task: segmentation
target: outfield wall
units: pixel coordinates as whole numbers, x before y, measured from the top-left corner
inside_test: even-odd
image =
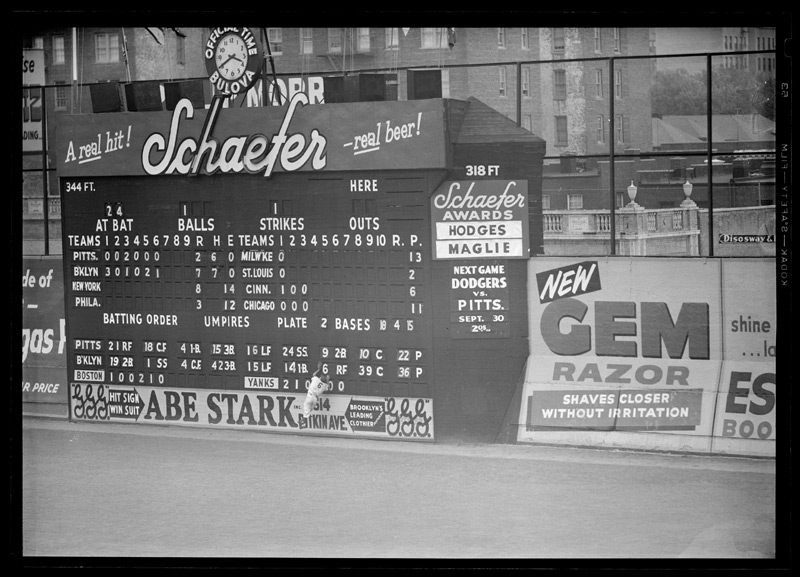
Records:
[[[536,257],[528,261],[530,355],[525,368],[517,412],[511,415],[512,438],[518,442],[770,457],[775,457],[777,309],[775,295],[775,261],[771,259],[554,258]],[[62,258],[24,258],[22,394],[25,405],[67,414]],[[576,277],[582,265],[580,283],[566,282]]]

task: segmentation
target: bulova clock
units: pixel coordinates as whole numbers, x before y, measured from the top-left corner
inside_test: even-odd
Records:
[[[263,58],[256,38],[248,28],[215,28],[209,37],[204,53],[209,79],[218,91],[226,95],[234,95],[243,93],[251,87],[258,78]]]

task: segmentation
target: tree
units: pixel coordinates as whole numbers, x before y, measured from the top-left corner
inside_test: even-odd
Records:
[[[712,114],[737,114],[741,115],[753,113],[752,98],[754,91],[758,89],[758,85],[753,74],[747,70],[732,68],[715,68],[712,72]]]
[[[706,89],[702,74],[691,74],[684,69],[655,72],[651,89],[651,95],[652,115],[658,117],[670,115],[697,115],[706,113]]]
[[[756,74],[747,69],[725,68],[713,68],[712,73],[712,114],[760,114],[774,121],[774,76],[765,74]],[[705,72],[690,73],[683,69],[660,71],[654,74],[651,92],[652,112],[654,116],[677,115],[705,115],[707,111],[707,89]]]

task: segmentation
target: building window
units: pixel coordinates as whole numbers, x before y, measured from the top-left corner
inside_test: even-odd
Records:
[[[598,115],[596,121],[596,125],[597,143],[605,143],[605,121],[603,115]]]
[[[563,52],[565,49],[565,42],[564,27],[560,28],[553,28],[553,50],[557,52]]]
[[[595,69],[595,78],[596,98],[603,99],[603,69]]]
[[[95,34],[95,63],[114,63],[119,62],[120,53],[119,48],[119,35],[115,33],[113,34]]]
[[[301,54],[313,54],[313,28],[300,28],[300,34]]]
[[[583,194],[568,194],[567,197],[568,210],[579,210],[583,209]]]
[[[594,51],[597,52],[601,52],[602,47],[601,44],[601,29],[599,28],[594,28]]]
[[[498,47],[503,48],[507,47],[506,46],[506,37],[505,28],[500,27],[502,28],[497,28],[497,43]]]
[[[527,28],[522,28],[521,31],[521,48],[524,49],[529,49],[529,29]]]
[[[624,143],[625,141],[624,119],[624,115],[617,115],[616,120],[616,125],[617,143]]]
[[[621,53],[621,28],[613,28],[613,32],[614,38],[613,37],[614,45],[614,53]]]
[[[615,70],[615,85],[614,89],[615,93],[615,97],[618,99],[622,98],[622,70]]]
[[[387,27],[385,30],[385,45],[386,49],[399,49],[399,28],[391,28]]]
[[[567,116],[555,116],[556,138],[556,145],[561,146],[566,146],[568,143],[567,120]]]
[[[507,75],[506,68],[502,65],[499,69],[499,96],[506,96],[507,84]]]
[[[447,36],[445,28],[421,28],[421,48],[426,49],[447,48]]]
[[[282,54],[282,28],[268,28],[267,31],[268,38],[271,55],[278,55]]]
[[[621,209],[624,205],[626,196],[621,192],[616,192],[615,194],[616,202],[616,207]]]
[[[342,51],[342,28],[328,28],[328,52],[331,53],[340,54]]]
[[[550,195],[542,195],[542,209],[545,210],[550,210]]]
[[[63,83],[59,82],[56,87],[55,92],[55,110],[63,111],[67,109],[68,100],[67,95],[67,87]]]
[[[521,88],[523,97],[530,97],[530,69],[526,67],[522,69],[522,86]]]
[[[180,36],[176,34],[176,58],[178,64],[186,64],[186,51],[185,49],[186,45],[185,41],[185,37]]]
[[[566,100],[566,71],[562,69],[554,70],[554,100]]]
[[[527,114],[522,116],[522,128],[529,131],[532,131],[532,120],[531,115]]]
[[[63,35],[57,35],[52,38],[53,47],[52,60],[53,64],[61,65],[65,63],[65,39]]]
[[[370,51],[370,28],[356,28],[357,44],[357,52],[361,53],[365,53]]]
[[[37,36],[32,38],[30,48],[33,49],[43,49],[44,47],[44,38],[40,36]]]

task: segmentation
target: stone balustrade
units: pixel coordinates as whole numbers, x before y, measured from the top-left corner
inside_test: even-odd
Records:
[[[699,252],[698,241],[699,235],[698,210],[696,205],[665,209],[646,209],[634,203],[615,210],[615,227],[617,247],[616,255],[672,255],[698,256]],[[543,221],[545,255],[585,255],[610,254],[611,214],[606,210],[544,210]]]

